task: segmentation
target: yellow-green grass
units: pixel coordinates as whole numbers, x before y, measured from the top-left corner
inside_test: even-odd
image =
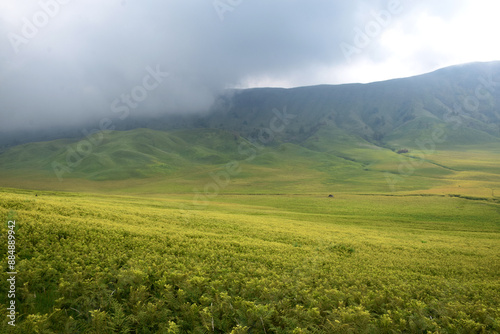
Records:
[[[492,199],[483,200],[444,196],[410,196],[335,194],[334,199],[316,195],[215,195],[207,202],[193,202],[192,194],[143,196],[105,195],[18,190],[5,188],[0,190],[0,215],[3,221],[0,251],[6,255],[6,221],[15,218],[17,226],[17,325],[15,330],[2,321],[0,331],[24,333],[110,333],[114,332],[161,333],[414,333],[475,333],[500,331],[500,223],[500,203]],[[2,318],[6,319],[6,294],[1,293]],[[5,278],[1,284],[1,291],[8,291]]]
[[[500,196],[500,170],[497,166],[500,156],[495,150],[485,151],[470,147],[461,151],[443,151],[427,152],[415,151],[399,155],[387,150],[376,150],[368,148],[355,149],[352,156],[342,153],[346,158],[340,158],[329,153],[312,152],[286,143],[282,148],[269,148],[257,154],[253,160],[238,159],[228,160],[224,163],[213,165],[196,165],[188,166],[179,171],[166,174],[153,174],[149,177],[120,180],[91,180],[70,174],[60,182],[51,171],[18,168],[11,170],[0,170],[0,186],[15,188],[67,191],[142,194],[185,193],[204,192],[205,187],[214,182],[212,173],[225,173],[228,164],[234,164],[228,183],[219,187],[218,193],[255,193],[284,194],[288,193],[323,194],[331,192],[368,193],[396,193],[401,192],[472,195],[482,197]],[[345,159],[353,159],[364,154],[368,158],[365,163]],[[380,156],[372,155],[380,151]]]
[[[500,168],[496,165],[500,159],[500,145],[493,143],[475,145],[446,147],[440,144],[429,145],[429,152],[413,148],[406,154],[398,154],[387,148],[376,146],[360,137],[329,127],[302,143],[284,143],[276,140],[266,145],[259,143],[250,144],[248,140],[228,131],[204,129],[163,132],[144,129],[103,134],[102,142],[78,160],[71,153],[82,144],[75,140],[61,140],[27,144],[11,148],[0,155],[0,186],[17,188],[49,190],[141,194],[185,193],[204,192],[204,188],[214,182],[211,173],[226,172],[229,164],[231,173],[229,183],[219,187],[218,193],[266,193],[270,194],[297,193],[316,194],[330,192],[371,193],[404,192],[422,192],[446,194],[446,188],[463,195],[469,192],[480,194],[500,192]],[[55,176],[54,167],[59,171],[60,180]]]

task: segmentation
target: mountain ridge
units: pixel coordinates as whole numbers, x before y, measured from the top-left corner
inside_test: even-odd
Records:
[[[281,109],[285,107],[292,113],[306,112],[316,118],[330,115],[344,118],[339,127],[346,127],[345,121],[357,123],[360,127],[369,126],[365,131],[353,131],[358,135],[363,135],[378,141],[392,130],[396,114],[400,115],[402,121],[430,109],[430,114],[450,123],[458,117],[468,127],[473,126],[499,138],[500,134],[500,61],[495,62],[462,64],[444,68],[428,73],[415,76],[363,84],[359,83],[352,83],[337,85],[324,84],[291,88],[266,88],[230,89],[221,94],[209,110],[199,114],[182,115],[178,114],[166,114],[153,117],[142,117],[138,115],[131,115],[127,119],[114,122],[117,130],[130,130],[138,128],[149,128],[157,130],[169,130],[191,128],[218,128],[243,132],[246,136],[255,128],[269,121],[269,114],[274,108]],[[15,130],[0,134],[0,151],[9,147],[29,142],[44,141],[65,138],[82,138],[82,129],[95,127],[96,120],[77,126],[39,130]],[[315,120],[302,117],[300,125],[312,127],[316,126]],[[259,120],[247,113],[253,109],[262,114]],[[471,112],[465,109],[476,108],[471,103],[478,104],[479,110]],[[234,112],[237,116],[237,120],[228,119]],[[487,87],[478,91],[482,99],[477,99],[478,89],[483,86]],[[378,109],[378,115],[369,114]],[[300,130],[292,126],[289,130]],[[354,117],[346,117],[350,112]]]
[[[220,119],[216,115],[230,115],[236,113],[236,118],[251,122],[244,114],[279,107],[288,106],[289,112],[299,114],[305,109],[316,118],[330,115],[339,119],[341,128],[345,128],[358,135],[371,137],[379,142],[380,137],[390,132],[393,128],[391,122],[399,126],[419,116],[432,116],[446,123],[459,122],[467,128],[476,128],[498,138],[500,131],[500,115],[498,106],[500,105],[500,62],[463,65],[459,67],[447,68],[415,77],[365,84],[352,84],[336,86],[326,85],[283,89],[258,89],[244,90],[236,93],[229,104],[216,106],[211,117],[216,119],[209,126],[215,126]],[[480,89],[483,98],[477,107],[469,104],[478,102],[477,93],[483,82],[487,82],[486,93]],[[302,117],[300,121],[301,125],[315,126],[313,120]],[[355,130],[348,122],[355,123],[362,128],[366,125],[365,132],[361,129]],[[472,83],[468,80],[460,81],[457,77],[475,77]],[[455,78],[447,78],[444,86],[442,77],[451,76]],[[456,69],[460,69],[459,73],[455,73]],[[250,124],[255,127],[260,124]],[[463,69],[470,73],[463,73]]]
[[[50,141],[29,143],[11,147],[0,153],[0,186],[12,185],[7,179],[15,180],[31,174],[31,179],[47,179],[50,187],[62,187],[61,180],[103,182],[159,179],[157,191],[192,191],[194,186],[212,184],[214,174],[236,166],[243,170],[234,184],[238,191],[247,191],[249,185],[262,192],[278,188],[292,190],[295,184],[307,182],[310,189],[328,189],[331,185],[341,189],[383,191],[395,189],[409,191],[449,185],[457,188],[467,183],[495,188],[500,182],[498,172],[495,167],[500,155],[500,62],[471,64],[439,70],[422,76],[365,84],[325,85],[291,88],[259,88],[227,92],[218,98],[209,113],[204,115],[164,116],[153,119],[130,118],[117,124],[117,130],[93,134],[94,138],[77,136]]]

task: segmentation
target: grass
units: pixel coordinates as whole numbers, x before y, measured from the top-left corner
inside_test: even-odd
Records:
[[[336,193],[334,198],[316,195],[271,195],[221,194],[212,198],[208,205],[196,205],[191,194],[141,196],[77,193],[44,192],[4,188],[0,190],[0,215],[5,220],[15,214],[18,226],[18,330],[23,333],[47,332],[70,333],[81,332],[204,333],[332,333],[360,332],[379,333],[402,332],[475,333],[500,331],[500,285],[498,280],[500,251],[499,202],[494,200],[431,195],[368,195]],[[5,239],[1,244],[1,252],[6,253]],[[4,321],[1,328],[7,334],[9,329]],[[5,297],[2,293],[0,301],[5,306]],[[1,289],[6,292],[5,279]]]
[[[79,145],[67,140],[18,146],[0,155],[0,213],[3,221],[17,219],[18,316],[18,333],[422,333],[468,333],[499,332],[500,207],[499,148],[497,143],[461,146],[446,143],[427,153],[411,146],[408,154],[399,154],[332,127],[303,142],[273,142],[266,146],[253,146],[233,132],[210,130],[160,132],[142,129],[107,134],[99,146],[60,182],[49,167],[54,161],[64,163],[68,145]],[[7,254],[6,232],[1,234],[0,253]],[[6,294],[0,294],[1,312],[6,316]],[[0,333],[13,331],[2,321]],[[3,280],[0,289],[7,291],[7,280]]]
[[[412,148],[408,154],[399,154],[333,127],[326,127],[301,144],[274,142],[267,146],[257,143],[253,145],[236,134],[221,130],[183,130],[164,132],[142,129],[124,132],[112,132],[104,135],[102,143],[93,147],[92,153],[63,175],[63,181],[58,180],[52,168],[54,162],[64,165],[69,147],[77,147],[79,143],[65,140],[28,144],[13,148],[0,156],[0,186],[17,188],[49,190],[139,194],[166,193],[193,193],[195,189],[201,190],[214,181],[210,174],[224,172],[228,165],[236,163],[238,172],[230,176],[230,184],[219,189],[219,193],[292,193],[321,194],[333,192],[359,193],[414,192],[476,194],[483,197],[500,190],[500,182],[497,163],[500,159],[500,149],[494,144],[456,146],[452,149],[438,145],[434,151],[427,152]]]

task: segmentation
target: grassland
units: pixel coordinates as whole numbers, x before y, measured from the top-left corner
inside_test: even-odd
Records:
[[[496,142],[468,145],[450,140],[427,150],[404,143],[410,152],[400,155],[393,151],[402,144],[378,145],[330,126],[300,143],[276,140],[265,144],[253,142],[230,131],[210,129],[184,130],[165,132],[142,129],[125,132],[111,132],[92,138],[99,142],[59,180],[51,166],[67,163],[68,152],[82,147],[82,141],[68,140],[28,144],[10,149],[0,155],[0,213],[2,230],[0,246],[7,267],[7,221],[17,220],[17,328],[1,323],[0,332],[39,333],[500,333],[500,169],[500,148]],[[1,316],[6,319],[7,295],[0,294]],[[8,282],[3,279],[0,291],[8,291]]]
[[[318,195],[281,195],[219,194],[206,203],[194,203],[192,194],[140,196],[19,190],[3,188],[0,192],[0,215],[2,222],[1,254],[7,253],[6,221],[15,218],[17,225],[18,317],[15,331],[6,322],[6,294],[0,294],[1,312],[0,332],[35,333],[487,333],[500,332],[500,202],[492,198],[463,197],[434,195],[359,194],[335,193],[335,198]],[[2,279],[0,291],[7,291],[7,281]]]
[[[3,275],[0,284],[0,333],[456,333],[500,333],[500,146],[498,110],[499,91],[491,89],[498,80],[497,63],[461,66],[418,77],[363,85],[320,86],[291,89],[264,88],[236,91],[220,97],[208,115],[173,115],[148,120],[137,117],[115,122],[117,131],[90,133],[78,128],[60,133],[0,134],[0,244],[4,276],[8,271],[8,221],[16,220],[16,328],[6,323],[9,283]],[[488,96],[474,112],[463,103],[478,93],[478,78],[489,78]],[[62,138],[71,133],[71,138],[9,146],[36,138]]]
[[[81,192],[127,194],[193,193],[196,188],[203,192],[206,185],[214,182],[211,173],[224,172],[228,163],[237,164],[237,172],[230,175],[230,184],[219,189],[218,193],[259,194],[287,194],[291,193],[314,194],[326,194],[330,192],[359,193],[414,193],[457,194],[490,197],[496,192],[500,195],[500,171],[497,166],[500,159],[500,145],[493,143],[483,143],[479,145],[460,145],[450,146],[450,141],[437,145],[431,150],[423,150],[418,147],[409,147],[409,154],[398,154],[386,147],[378,146],[338,129],[328,128],[300,144],[275,140],[266,144],[260,142],[252,143],[232,132],[213,129],[183,130],[166,132],[143,129],[123,132],[117,131],[102,134],[93,138],[100,144],[93,146],[89,153],[74,161],[74,166],[68,167],[67,160],[69,152],[77,150],[86,140],[62,140],[27,144],[11,148],[0,155],[0,187]],[[68,168],[58,180],[53,167],[54,163]]]

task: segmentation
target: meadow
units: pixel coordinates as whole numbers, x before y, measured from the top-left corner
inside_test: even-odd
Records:
[[[17,261],[17,318],[15,328],[7,324],[7,281],[3,278],[0,284],[1,333],[496,333],[500,332],[500,202],[497,198],[423,193],[387,194],[335,193],[334,199],[322,194],[219,194],[206,203],[193,203],[193,193],[160,195],[108,194],[24,190],[0,187],[1,242],[4,272],[7,272],[7,221],[16,219]]]

